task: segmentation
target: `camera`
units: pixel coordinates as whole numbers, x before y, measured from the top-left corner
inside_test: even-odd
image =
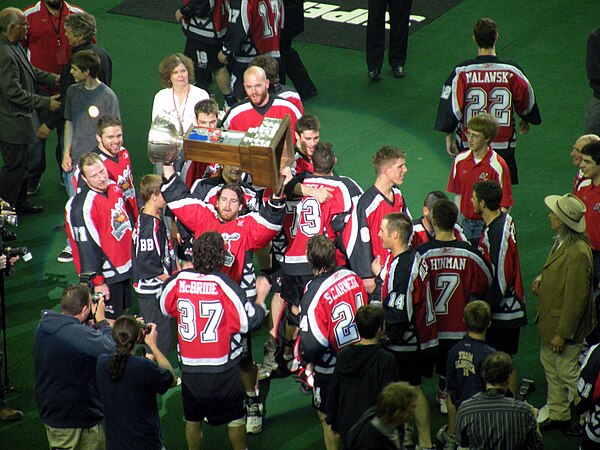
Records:
[[[18,226],[18,217],[15,213],[14,209],[9,204],[4,201],[0,199],[0,228],[4,228],[5,224],[8,224],[14,226]]]
[[[535,382],[532,380],[523,378],[525,379],[522,379],[517,391],[515,398],[518,400],[525,401],[529,394],[535,392]]]

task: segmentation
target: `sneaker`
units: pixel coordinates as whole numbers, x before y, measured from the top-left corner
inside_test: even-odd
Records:
[[[446,390],[442,391],[438,389],[437,400],[439,404],[440,412],[440,413],[444,414],[448,414],[448,410],[446,400],[448,395]]]
[[[250,404],[247,408],[246,425],[246,430],[247,434],[258,434],[262,432],[263,414],[263,404],[258,402]]]
[[[65,263],[71,262],[73,261],[72,250],[68,245],[67,247],[65,247],[57,258],[58,262]]]
[[[448,435],[447,432],[448,425],[445,425],[440,429],[436,435],[436,439],[439,444],[441,449],[446,450],[455,450],[457,447],[455,438]]]
[[[0,409],[0,421],[15,422],[20,420],[23,416],[23,412],[6,406],[5,408]]]
[[[264,350],[263,365],[271,370],[277,369],[279,365],[276,359],[277,346],[276,346],[275,342],[270,339],[268,339],[264,346]]]

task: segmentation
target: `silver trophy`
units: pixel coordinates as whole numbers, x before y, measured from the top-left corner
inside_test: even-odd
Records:
[[[163,111],[156,116],[152,123],[148,136],[148,154],[149,158],[152,163],[173,163],[178,157],[183,147],[183,133],[182,124],[176,116],[168,112]]]

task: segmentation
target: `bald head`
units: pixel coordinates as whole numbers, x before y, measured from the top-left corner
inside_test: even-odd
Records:
[[[0,10],[0,33],[1,33],[8,37],[11,42],[16,42],[14,34],[15,36],[22,27],[26,31],[26,26],[20,26],[27,22],[24,13],[17,8],[12,7],[8,7]]]
[[[579,166],[581,162],[581,150],[587,145],[592,142],[600,141],[600,137],[594,134],[587,134],[578,138],[573,145],[570,155],[572,159],[573,165]]]
[[[261,67],[255,66],[250,66],[244,73],[244,87],[246,94],[252,103],[254,105],[260,107],[265,106],[269,101],[269,93],[268,95],[269,82],[267,79],[265,71]]]

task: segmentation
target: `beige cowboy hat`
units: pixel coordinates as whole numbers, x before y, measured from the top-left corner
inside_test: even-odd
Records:
[[[569,193],[562,196],[556,195],[550,195],[545,198],[545,203],[550,209],[566,226],[579,233],[585,232],[586,228],[585,214],[586,210],[585,204],[576,196],[573,194]]]

